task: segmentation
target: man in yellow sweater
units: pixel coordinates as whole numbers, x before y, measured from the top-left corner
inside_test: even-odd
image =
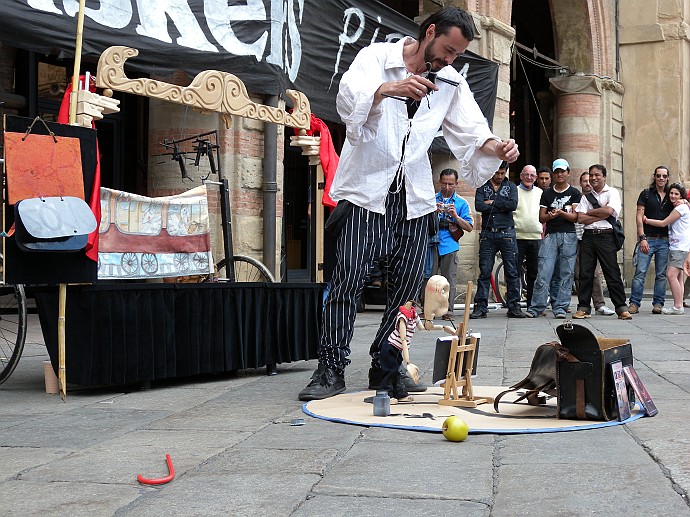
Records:
[[[530,306],[534,284],[537,277],[539,252],[542,236],[542,224],[539,219],[540,201],[543,190],[534,185],[537,178],[536,168],[532,165],[525,165],[520,174],[520,183],[518,187],[518,203],[517,208],[513,215],[515,227],[518,251],[518,270],[520,274],[524,267],[526,272],[525,279],[526,298],[527,306]]]

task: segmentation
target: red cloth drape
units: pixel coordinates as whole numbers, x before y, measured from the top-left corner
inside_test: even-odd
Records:
[[[100,174],[100,155],[97,142],[96,155],[96,165],[94,177],[93,187],[89,197],[89,205],[95,217],[98,224],[96,230],[89,235],[88,242],[85,249],[87,257],[94,261],[98,262],[98,249],[99,229],[101,217],[100,196],[101,177]],[[58,123],[65,124],[69,124],[69,115],[70,95],[72,91],[72,84],[71,80],[67,85],[59,111],[58,116]],[[89,86],[89,91],[96,92],[95,79],[92,75]],[[84,84],[85,76],[80,76],[79,80]]]
[[[329,194],[330,188],[334,178],[339,161],[339,157],[335,150],[330,132],[326,124],[312,113],[310,123],[310,129],[305,131],[308,136],[321,136],[319,154],[325,178],[325,186],[322,201],[323,206],[335,207],[338,204],[330,198]],[[299,135],[299,130],[295,128],[295,133]]]

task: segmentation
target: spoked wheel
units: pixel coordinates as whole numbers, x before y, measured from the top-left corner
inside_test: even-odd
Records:
[[[503,304],[501,305],[506,306],[507,296],[507,280],[506,282],[504,267],[503,262],[501,262],[496,269],[494,274],[495,284],[494,292],[497,302]]]
[[[275,282],[275,278],[268,268],[261,262],[251,257],[239,255],[234,255],[234,273],[236,282],[264,282],[271,283]],[[226,263],[224,259],[218,263],[217,267],[219,271],[225,267]]]
[[[7,380],[16,367],[22,353],[26,337],[27,323],[27,314],[25,293],[22,285],[1,285],[0,290],[0,384]]]

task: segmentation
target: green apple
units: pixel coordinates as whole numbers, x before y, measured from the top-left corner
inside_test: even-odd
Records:
[[[447,440],[455,442],[463,441],[467,438],[469,431],[468,425],[459,417],[454,415],[447,418],[443,423],[442,430],[443,435]]]

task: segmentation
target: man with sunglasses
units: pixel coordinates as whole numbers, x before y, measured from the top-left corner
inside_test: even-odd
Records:
[[[654,170],[652,182],[649,187],[643,190],[640,194],[637,201],[636,222],[638,246],[635,254],[636,268],[632,283],[628,310],[629,314],[637,314],[640,310],[646,274],[654,257],[655,279],[652,303],[652,314],[661,314],[665,299],[667,281],[666,273],[669,251],[668,228],[651,226],[642,222],[645,216],[649,219],[663,220],[670,214],[674,207],[668,198],[669,174],[668,166],[659,166]]]
[[[346,128],[346,138],[330,193],[332,199],[340,202],[330,217],[336,216],[336,258],[329,293],[325,301],[318,352],[319,364],[307,387],[300,392],[299,399],[307,401],[331,397],[346,390],[344,372],[348,363],[356,313],[356,301],[374,259],[383,255],[389,258],[387,304],[381,324],[370,349],[369,387],[387,389],[401,379],[382,378],[381,347],[393,331],[400,306],[415,298],[421,286],[430,225],[436,217],[435,188],[427,152],[440,126],[452,152],[462,163],[460,177],[475,188],[487,180],[503,160],[513,163],[520,155],[513,139],[503,141],[492,133],[464,78],[451,65],[458,55],[464,53],[475,35],[473,17],[463,9],[448,6],[433,14],[420,25],[418,39],[403,38],[398,41],[373,43],[359,52],[340,82],[336,106]],[[434,72],[435,82],[424,76]],[[402,378],[408,392],[411,386]]]

